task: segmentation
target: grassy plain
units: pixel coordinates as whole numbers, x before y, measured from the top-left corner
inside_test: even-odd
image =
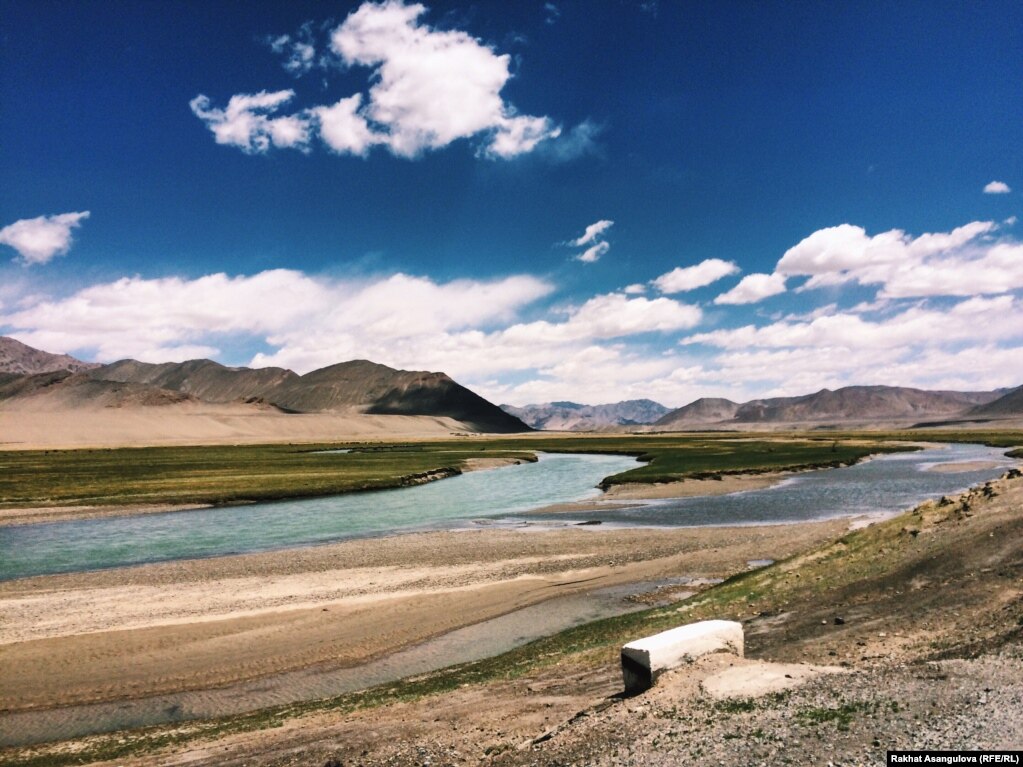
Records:
[[[151,504],[222,504],[316,496],[413,484],[424,475],[458,473],[468,459],[489,458],[528,460],[538,451],[634,455],[645,463],[637,468],[605,479],[605,484],[666,482],[689,478],[707,478],[718,474],[784,471],[853,463],[871,454],[907,449],[881,439],[857,437],[745,437],[741,435],[654,435],[477,437],[412,443],[165,447],[0,452],[0,509],[9,508]],[[348,453],[324,452],[350,448]]]

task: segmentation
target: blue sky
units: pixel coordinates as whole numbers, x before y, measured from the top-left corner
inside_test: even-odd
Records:
[[[980,389],[1023,384],[1023,252],[1019,233],[1023,176],[1023,8],[1017,3],[727,3],[610,2],[434,3],[76,3],[8,0],[0,11],[0,331],[43,349],[104,361],[130,357],[156,362],[208,356],[226,364],[281,365],[302,372],[345,359],[366,358],[401,368],[443,370],[493,400],[518,404],[556,399],[598,402],[648,396],[675,407],[704,394],[742,399],[861,383]]]

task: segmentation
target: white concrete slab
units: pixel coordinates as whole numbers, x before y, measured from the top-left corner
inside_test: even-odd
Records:
[[[729,652],[741,657],[744,651],[744,636],[741,624],[733,621],[711,620],[682,626],[631,642],[623,646],[621,653],[623,676],[627,694],[635,694],[650,688],[659,674],[707,654],[717,652]]]

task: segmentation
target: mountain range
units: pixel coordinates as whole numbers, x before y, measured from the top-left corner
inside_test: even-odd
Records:
[[[530,430],[524,423],[441,373],[397,370],[365,360],[343,362],[302,375],[280,368],[227,367],[209,360],[154,364],[127,359],[107,365],[92,365],[64,355],[54,355],[31,348],[11,338],[0,337],[0,409],[31,411],[172,406],[191,404],[246,406],[254,410],[293,414],[351,413],[363,415],[431,416],[451,419],[470,431],[505,433]]]
[[[640,399],[600,405],[585,405],[564,401],[522,406],[500,405],[502,409],[518,418],[534,429],[564,431],[592,431],[618,427],[634,426],[653,423],[668,413],[670,409],[649,399]]]
[[[930,391],[912,388],[876,386],[849,386],[834,390],[825,389],[808,395],[753,400],[742,404],[725,399],[711,398],[700,399],[668,413],[652,424],[652,430],[690,430],[706,428],[754,428],[758,426],[783,425],[817,428],[824,426],[897,425],[901,426],[928,425],[955,421],[986,420],[1023,415],[1023,387],[982,392]]]
[[[510,433],[534,429],[568,431],[666,431],[899,427],[979,424],[1012,421],[1018,426],[1023,415],[1023,387],[990,391],[935,391],[889,386],[851,386],[799,396],[757,399],[742,404],[721,398],[702,398],[674,410],[646,398],[591,406],[564,401],[522,406],[496,406],[442,373],[398,370],[365,360],[343,362],[302,375],[283,368],[228,367],[210,360],[155,364],[125,359],[105,366],[35,349],[11,338],[0,337],[0,406],[10,430],[15,413],[27,414],[40,425],[48,413],[56,424],[70,423],[58,414],[71,412],[81,422],[87,413],[110,420],[113,413],[146,415],[131,428],[154,429],[156,414],[202,415],[219,426],[234,418],[223,440],[263,418],[265,431],[250,430],[253,441],[262,435],[312,437],[307,421],[302,431],[290,414],[321,418],[315,431],[317,438],[324,433],[328,415],[336,420],[329,433],[365,427],[381,435],[399,427],[411,435],[423,428],[437,434],[455,431]]]

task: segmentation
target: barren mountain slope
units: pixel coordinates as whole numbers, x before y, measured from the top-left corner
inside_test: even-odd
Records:
[[[597,405],[584,405],[572,402],[554,402],[521,406],[501,405],[502,409],[519,418],[534,428],[548,430],[571,431],[597,430],[618,426],[632,426],[652,423],[669,411],[667,407],[648,399],[640,399]]]
[[[53,354],[30,347],[10,337],[0,336],[0,373],[29,374],[43,373],[64,370],[76,372],[98,367],[96,363],[86,363],[68,355],[61,355]]]

